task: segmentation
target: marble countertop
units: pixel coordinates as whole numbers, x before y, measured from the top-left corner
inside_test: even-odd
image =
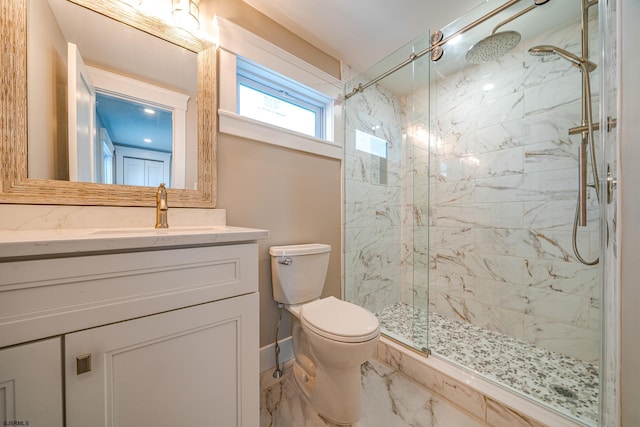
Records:
[[[146,249],[172,248],[179,247],[217,245],[265,239],[270,233],[266,230],[228,226],[195,226],[191,227],[175,227],[166,229],[142,228],[68,229],[9,231],[0,231],[0,262],[21,259],[67,256],[90,253],[140,251]]]

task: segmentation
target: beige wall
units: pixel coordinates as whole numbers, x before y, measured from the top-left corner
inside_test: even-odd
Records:
[[[68,138],[67,115],[67,43],[59,28],[53,13],[46,3],[42,1],[42,7],[30,7],[28,42],[28,62],[30,66],[28,76],[28,91],[29,95],[28,110],[29,117],[28,130],[30,148],[28,162],[29,168],[28,175],[33,178],[68,180],[67,142]]]
[[[270,246],[288,244],[311,243],[326,243],[332,246],[329,268],[323,296],[333,295],[340,298],[341,292],[341,161],[226,135],[220,135],[218,142],[218,207],[227,210],[227,224],[270,230],[270,239],[259,241],[260,341],[261,347],[274,342],[274,327],[277,320],[277,307],[272,297],[270,260],[268,250]],[[279,337],[281,339],[289,335],[289,315],[286,313]]]
[[[241,0],[200,0],[200,14],[207,16],[218,15],[244,28],[322,70],[336,78],[340,79],[341,73],[341,62],[302,39],[298,36],[256,10]]]

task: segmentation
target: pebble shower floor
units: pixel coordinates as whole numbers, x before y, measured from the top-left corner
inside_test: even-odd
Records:
[[[557,411],[575,418],[588,425],[596,425],[598,420],[599,368],[597,363],[583,362],[567,356],[549,351],[504,335],[433,313],[427,315],[426,310],[414,309],[405,303],[397,303],[376,313],[382,325],[383,332],[393,338],[413,342],[416,347],[421,348],[426,346],[426,332],[428,327],[430,340],[428,344],[431,351],[463,367],[479,373],[488,378],[550,406]]]

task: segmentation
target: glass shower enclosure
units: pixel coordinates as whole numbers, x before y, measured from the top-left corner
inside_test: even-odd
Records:
[[[440,31],[445,39],[441,59],[432,61],[439,38],[427,34],[416,39],[347,83],[344,178],[345,298],[377,314],[385,335],[417,350],[443,358],[586,425],[596,425],[599,418],[600,307],[602,275],[598,260],[601,250],[599,189],[602,173],[599,123],[600,54],[597,3],[581,0],[507,2],[490,0]]]

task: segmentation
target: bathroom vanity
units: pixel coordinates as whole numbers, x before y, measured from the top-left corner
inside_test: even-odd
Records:
[[[196,227],[164,230],[144,229],[44,231],[3,233],[0,243],[0,393],[0,418],[19,426],[180,425],[254,426],[259,424],[258,301],[258,240],[268,237],[267,231],[229,227]]]

